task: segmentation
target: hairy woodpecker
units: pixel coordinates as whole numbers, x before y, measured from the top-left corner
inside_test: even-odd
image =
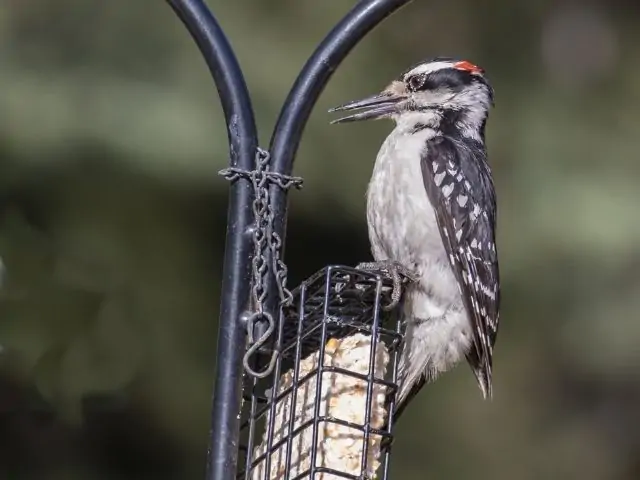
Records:
[[[466,357],[485,398],[492,396],[492,352],[498,328],[500,295],[498,259],[495,239],[496,217],[496,200],[491,171],[487,161],[484,133],[489,110],[493,105],[493,91],[481,68],[469,62],[447,58],[436,58],[411,67],[379,94],[342,105],[329,111],[356,111],[331,123],[387,118],[395,120],[395,128],[386,139],[378,153],[367,194],[367,216],[369,237],[375,262],[359,266],[391,272],[397,284],[400,271],[414,278],[402,296],[402,318],[405,328],[405,344],[400,361],[396,417],[422,386]],[[396,284],[395,300],[399,300],[399,290]]]

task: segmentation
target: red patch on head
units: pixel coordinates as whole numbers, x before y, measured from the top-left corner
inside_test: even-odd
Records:
[[[470,62],[466,61],[461,61],[454,64],[454,68],[465,71],[467,71],[473,74],[482,74],[485,72],[482,68],[475,65]]]

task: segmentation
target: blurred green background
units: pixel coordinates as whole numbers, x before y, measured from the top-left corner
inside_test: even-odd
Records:
[[[228,184],[215,173],[227,164],[226,132],[215,88],[191,38],[164,1],[0,0],[0,253],[7,271],[0,298],[0,479],[203,479],[208,430]],[[368,36],[337,71],[309,121],[294,171],[306,179],[303,192],[292,192],[287,251],[291,287],[327,263],[355,264],[370,258],[364,220],[365,190],[377,149],[392,125],[386,122],[330,127],[329,107],[379,90],[408,66],[426,57],[445,55],[465,58],[485,67],[496,91],[496,106],[488,124],[488,145],[499,197],[499,238],[504,298],[501,329],[495,355],[495,400],[484,403],[467,366],[462,366],[422,392],[398,424],[391,479],[544,479],[623,480],[640,478],[640,161],[640,3],[631,0],[531,1],[416,0]],[[208,0],[235,47],[253,96],[264,147],[281,104],[304,60],[353,2],[330,0]]]

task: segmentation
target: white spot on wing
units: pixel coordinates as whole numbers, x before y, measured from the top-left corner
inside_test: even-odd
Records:
[[[472,305],[473,308],[476,313],[480,313],[479,311],[479,307],[477,303],[475,298],[473,297],[471,297],[471,301]]]
[[[447,199],[451,194],[453,192],[454,186],[452,182],[451,184],[443,186],[442,188],[442,192]]]
[[[495,288],[497,287],[494,287],[494,291],[490,290],[488,287],[483,284],[481,284],[480,288],[483,293],[487,296],[493,300],[495,300]]]
[[[442,172],[440,173],[435,175],[434,178],[435,185],[438,187],[442,184],[443,181],[445,176],[446,176],[446,172]]]
[[[478,204],[474,204],[474,207],[472,212],[471,213],[471,219],[474,220],[480,215],[481,211],[481,209],[479,205]]]
[[[466,204],[468,200],[468,197],[465,195],[461,195],[463,194],[459,195],[458,194],[457,201],[460,207],[464,207]]]

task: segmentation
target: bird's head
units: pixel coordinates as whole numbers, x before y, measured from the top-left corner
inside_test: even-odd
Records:
[[[490,108],[493,104],[493,90],[484,75],[484,70],[470,62],[448,58],[437,58],[413,66],[388,85],[381,93],[359,100],[353,101],[331,109],[330,112],[354,112],[331,123],[338,123],[385,118],[390,118],[399,123],[405,119],[420,122],[420,117],[439,118],[449,115],[453,116],[456,122],[463,122],[468,127],[482,129]]]

